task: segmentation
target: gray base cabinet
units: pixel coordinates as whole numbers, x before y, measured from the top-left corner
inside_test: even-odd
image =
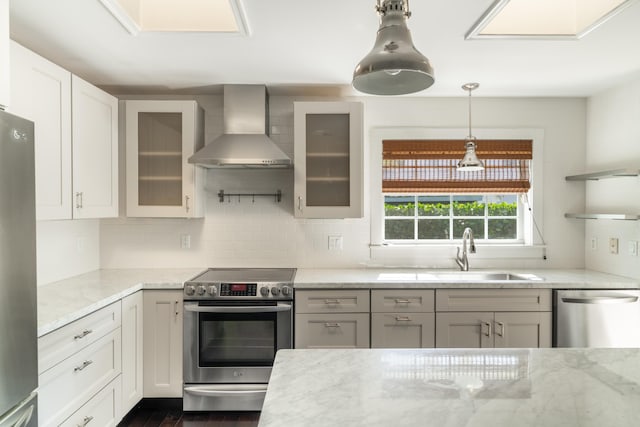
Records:
[[[369,313],[370,301],[369,290],[310,290],[296,291],[295,298],[295,348],[370,348],[369,329]]]
[[[434,291],[422,289],[410,289],[406,290],[371,290],[371,348],[434,348],[435,338]]]
[[[457,289],[453,290],[436,290],[436,348],[525,348],[552,347],[552,321],[551,290],[533,289]]]

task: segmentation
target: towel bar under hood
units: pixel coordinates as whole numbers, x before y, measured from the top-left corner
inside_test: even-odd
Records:
[[[268,118],[268,97],[265,85],[224,85],[224,134],[210,142],[189,158],[188,162],[199,166],[212,168],[292,168],[292,161],[268,136],[269,123]]]

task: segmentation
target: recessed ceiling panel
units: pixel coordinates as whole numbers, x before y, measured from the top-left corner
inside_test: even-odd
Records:
[[[580,38],[637,0],[496,0],[467,33],[466,38]]]

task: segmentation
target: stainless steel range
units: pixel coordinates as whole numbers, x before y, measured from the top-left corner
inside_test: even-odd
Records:
[[[278,350],[292,348],[293,307],[293,281],[296,269],[265,268],[251,269],[231,269],[211,268],[186,282],[184,288],[184,354],[183,369],[184,379],[183,410],[188,411],[257,411],[261,410],[275,355]]]

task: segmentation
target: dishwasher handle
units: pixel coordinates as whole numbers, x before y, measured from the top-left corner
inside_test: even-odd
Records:
[[[561,297],[561,301],[564,303],[585,304],[615,304],[636,303],[640,299],[636,296],[632,296],[629,295],[625,296],[603,296],[581,297]]]

